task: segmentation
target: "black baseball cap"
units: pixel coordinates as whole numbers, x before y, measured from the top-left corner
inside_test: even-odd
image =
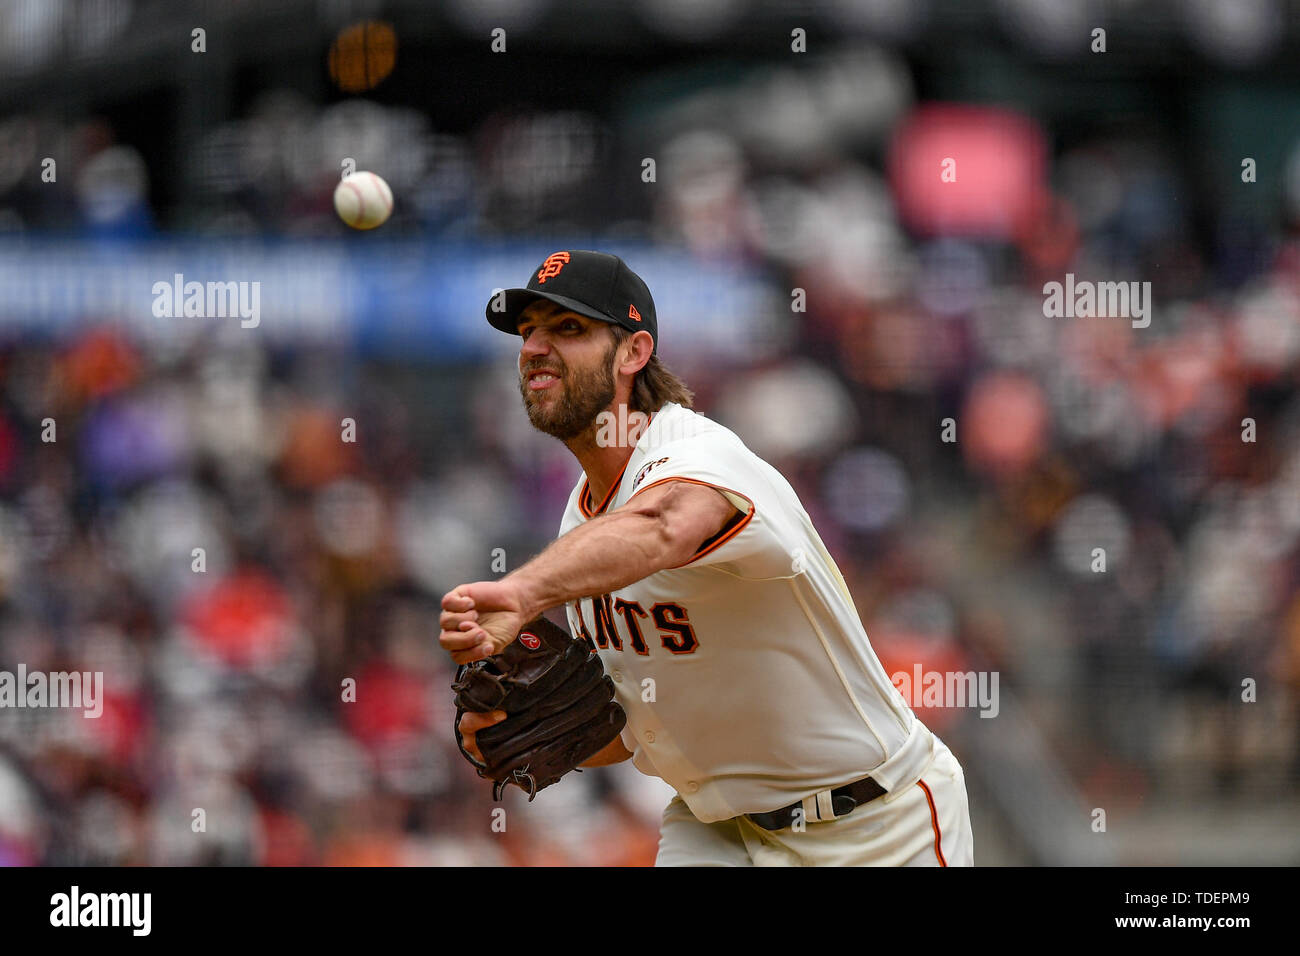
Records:
[[[564,250],[551,253],[532,273],[526,287],[502,290],[489,301],[485,313],[490,325],[504,332],[518,335],[519,314],[536,300],[546,299],[586,317],[618,325],[634,332],[644,330],[651,334],[656,352],[658,338],[655,306],[646,283],[616,255],[587,250]]]

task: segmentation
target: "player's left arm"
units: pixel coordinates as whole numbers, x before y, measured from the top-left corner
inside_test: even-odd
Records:
[[[532,560],[500,580],[462,584],[443,597],[440,642],[458,664],[497,654],[514,638],[522,625],[547,609],[579,598],[618,590],[659,571],[689,563],[704,542],[720,534],[740,513],[718,489],[696,482],[669,479],[636,493],[624,506],[590,520],[560,537]]]

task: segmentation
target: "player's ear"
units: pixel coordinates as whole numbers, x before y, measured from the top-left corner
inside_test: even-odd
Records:
[[[618,371],[622,374],[632,375],[641,370],[648,362],[653,352],[653,338],[649,332],[642,330],[634,333],[623,341],[619,350],[619,363]]]

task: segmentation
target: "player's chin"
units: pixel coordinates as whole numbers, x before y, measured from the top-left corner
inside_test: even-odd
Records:
[[[558,399],[554,398],[544,398],[536,400],[530,400],[526,408],[530,422],[538,429],[546,433],[558,437],[562,437],[556,432],[561,431],[560,425],[564,418]]]
[[[527,405],[534,409],[555,408],[559,404],[563,394],[563,387],[558,384],[546,389],[537,391],[528,391],[524,393],[525,401]]]

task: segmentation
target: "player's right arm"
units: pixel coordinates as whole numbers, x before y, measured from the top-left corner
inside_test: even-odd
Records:
[[[717,534],[738,510],[717,489],[697,483],[670,481],[639,493],[621,508],[590,520],[560,537],[535,558],[498,581],[483,581],[460,585],[442,597],[440,643],[457,664],[468,663],[500,652],[529,620],[546,610],[588,595],[610,593],[658,571],[688,563],[704,541]]]

